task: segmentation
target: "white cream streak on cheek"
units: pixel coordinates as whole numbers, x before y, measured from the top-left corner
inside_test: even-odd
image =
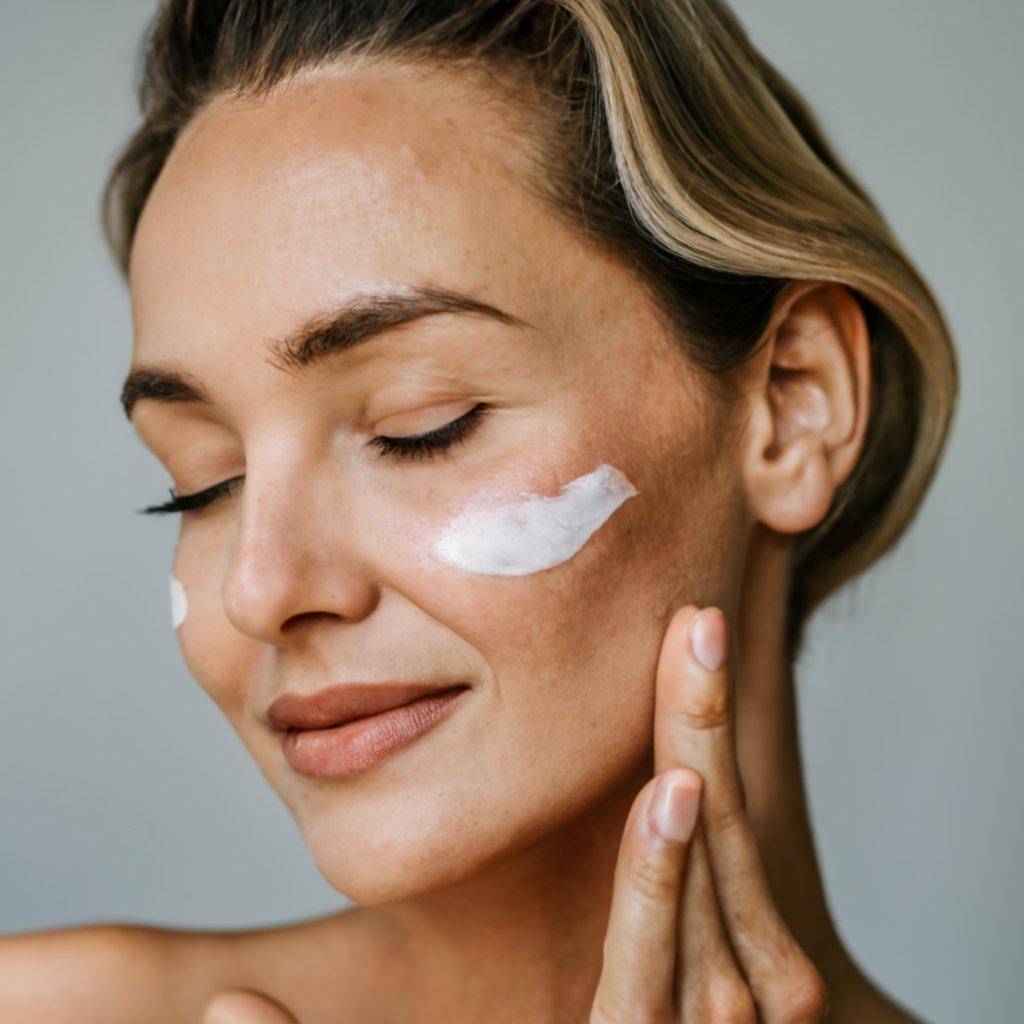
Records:
[[[611,465],[603,464],[593,471],[570,482],[554,497],[531,495],[514,503],[498,507],[468,509],[453,519],[433,546],[434,555],[448,564],[468,571],[492,575],[523,575],[559,565],[572,557],[623,502],[639,493],[625,475]]]
[[[181,625],[187,615],[187,600],[185,588],[181,581],[171,574],[170,579],[170,591],[172,622],[175,630]]]

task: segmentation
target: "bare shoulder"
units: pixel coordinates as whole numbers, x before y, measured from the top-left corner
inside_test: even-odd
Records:
[[[165,1005],[174,972],[174,947],[155,929],[135,925],[107,924],[57,929],[0,936],[0,1020],[38,1024],[97,1024],[147,1020],[172,1022],[174,1006],[168,1006],[166,1013],[149,1014],[151,1007]]]
[[[0,936],[0,1022],[35,1024],[169,1024],[200,1021],[205,1006],[221,990],[237,987],[260,989],[289,1005],[289,1000],[308,1001],[308,986],[317,964],[324,964],[325,982],[338,979],[350,928],[339,926],[340,913],[270,928],[214,931],[174,929],[124,923],[62,928]]]

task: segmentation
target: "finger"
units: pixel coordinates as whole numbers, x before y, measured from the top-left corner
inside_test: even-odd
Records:
[[[708,798],[713,788],[720,799],[725,785],[738,790],[739,776],[735,767],[732,681],[724,660],[723,635],[707,628],[709,616],[720,611],[688,605],[678,610],[670,621],[660,653],[656,677],[654,754],[654,770],[658,773],[683,762],[701,773],[708,787]],[[691,651],[691,629],[700,620],[704,620],[702,654],[709,659],[723,659],[718,670],[710,671],[697,662]]]
[[[297,1019],[278,1002],[265,994],[243,989],[234,989],[220,993],[207,1005],[201,1024],[298,1024]]]
[[[757,1019],[754,998],[738,965],[721,916],[702,825],[698,822],[691,842],[683,888],[679,928],[679,958],[676,1003],[682,1024],[704,1024],[709,1021],[753,1022]]]
[[[817,969],[797,943],[776,905],[746,812],[735,742],[735,689],[727,653],[728,637],[724,615],[715,607],[691,613],[684,622],[686,642],[681,645],[681,682],[676,691],[667,693],[664,740],[687,763],[701,772],[706,782],[701,811],[702,832],[706,841],[715,891],[735,957],[749,985],[765,1024],[820,1021],[827,1004],[824,982]]]
[[[590,1024],[651,1024],[663,1022],[672,1000],[673,975],[676,963],[679,902],[689,840],[698,812],[702,785],[699,775],[687,768],[678,768],[649,780],[634,800],[624,829],[615,870],[612,900],[604,943],[602,969],[594,999]]]

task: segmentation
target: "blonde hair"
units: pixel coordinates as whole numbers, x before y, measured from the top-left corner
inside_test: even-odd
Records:
[[[629,262],[653,290],[687,354],[713,378],[738,365],[758,347],[782,286],[794,279],[834,281],[847,286],[860,303],[869,327],[873,378],[869,423],[862,455],[820,524],[795,539],[787,611],[787,648],[795,658],[808,615],[822,600],[889,550],[910,523],[936,471],[957,400],[957,366],[950,333],[936,300],[867,193],[840,164],[811,111],[787,80],[755,49],[734,14],[722,0],[367,0],[165,0],[147,32],[139,93],[143,121],[126,143],[107,179],[102,196],[103,232],[125,276],[133,237],[144,203],[179,133],[203,103],[221,94],[261,95],[296,72],[338,60],[394,58],[415,64],[521,70],[532,87],[509,97],[538,116],[532,138],[537,191],[583,234]]]

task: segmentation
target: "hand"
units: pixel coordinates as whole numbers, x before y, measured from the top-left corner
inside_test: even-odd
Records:
[[[591,1024],[819,1024],[829,1010],[824,978],[796,942],[774,902],[746,812],[735,747],[734,684],[726,657],[728,636],[722,611],[689,605],[676,611],[666,631],[657,666],[655,713],[654,777],[641,789],[630,810],[618,854],[602,971],[591,1010]]]
[[[277,1002],[265,994],[243,989],[235,989],[219,993],[206,1007],[201,1024],[298,1024],[296,1018]]]

